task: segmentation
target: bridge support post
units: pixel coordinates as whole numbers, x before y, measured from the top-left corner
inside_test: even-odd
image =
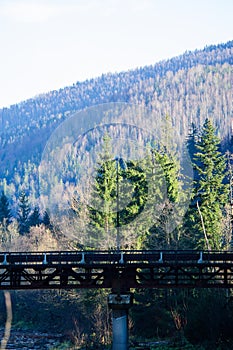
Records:
[[[112,311],[112,350],[128,350],[128,310],[132,304],[132,294],[128,293],[129,294],[116,294],[112,293],[114,294],[109,294],[108,299],[108,304]]]

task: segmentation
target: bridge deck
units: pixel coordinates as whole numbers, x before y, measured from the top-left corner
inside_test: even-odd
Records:
[[[0,252],[0,289],[50,289],[73,288],[110,288],[116,291],[127,291],[131,288],[192,288],[196,287],[203,288],[233,288],[233,252],[203,251],[166,250],[162,251],[149,250],[145,251],[82,251],[54,252]]]

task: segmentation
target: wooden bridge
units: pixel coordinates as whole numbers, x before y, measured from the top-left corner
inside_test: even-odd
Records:
[[[160,251],[153,250],[131,251],[64,251],[58,252],[54,251],[48,252],[0,252],[0,290],[31,289],[60,289],[83,288],[109,288],[115,293],[124,293],[134,288],[233,288],[233,252],[168,250]]]

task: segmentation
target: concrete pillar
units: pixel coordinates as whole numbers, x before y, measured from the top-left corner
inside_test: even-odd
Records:
[[[119,310],[113,309],[112,312],[112,327],[113,339],[112,350],[128,350],[128,310]]]
[[[112,293],[114,294],[109,294],[108,299],[108,304],[112,311],[112,340],[113,338],[112,350],[128,350],[129,345],[128,344],[128,310],[132,304],[132,294],[128,293],[129,294],[116,294]]]

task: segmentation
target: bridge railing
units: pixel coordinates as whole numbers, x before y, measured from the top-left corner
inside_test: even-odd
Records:
[[[176,263],[181,262],[205,264],[224,263],[233,263],[233,251],[217,251],[171,250],[127,250],[117,251],[111,250],[113,251],[56,251],[34,252],[0,252],[0,265],[13,264],[94,264],[118,264],[151,263]]]

